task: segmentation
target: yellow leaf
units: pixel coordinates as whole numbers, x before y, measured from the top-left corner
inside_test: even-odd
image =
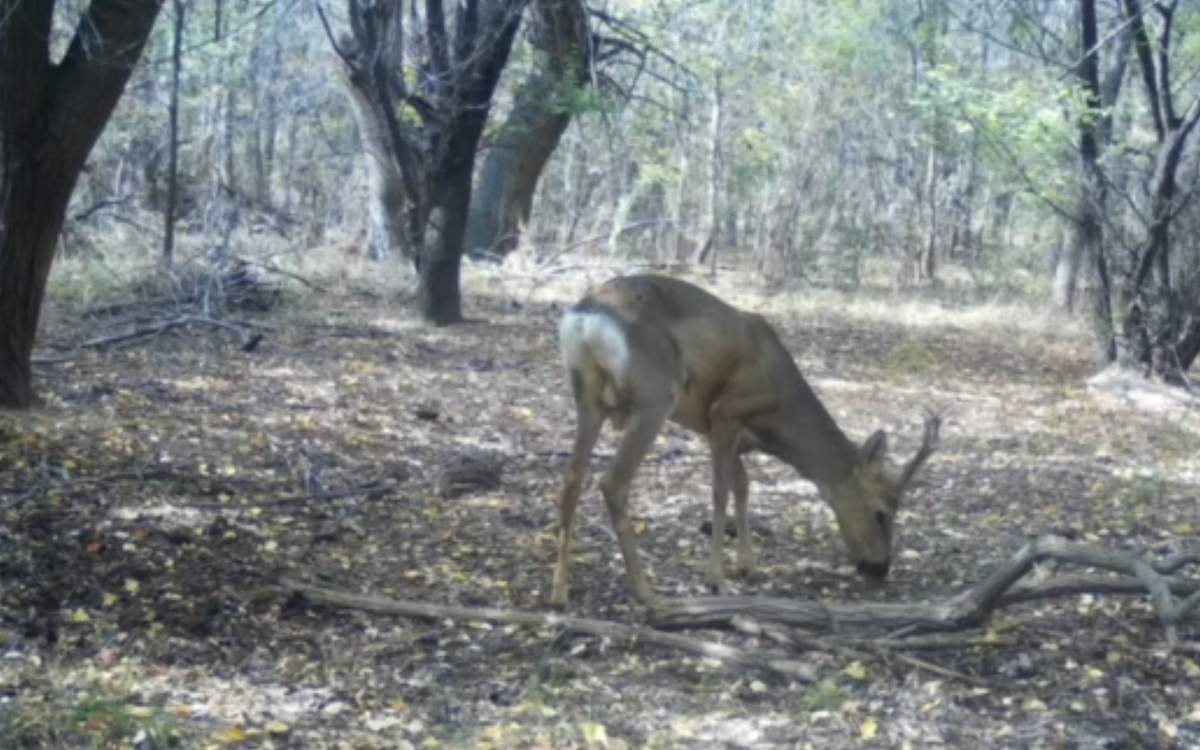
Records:
[[[1086,670],[1086,674],[1088,678],[1095,680],[1101,679],[1106,674],[1098,668],[1094,667],[1090,667]]]
[[[846,674],[855,679],[861,680],[865,680],[867,676],[866,670],[861,662],[855,661],[846,667],[844,671]]]
[[[1200,678],[1200,668],[1194,660],[1188,659],[1183,659],[1183,668],[1186,675],[1192,678]]]
[[[1160,728],[1168,738],[1175,739],[1179,733],[1178,726],[1165,718],[1160,718],[1159,724]]]
[[[755,680],[750,683],[749,687],[752,693],[763,693],[767,691],[767,686],[763,682],[758,680]]]
[[[408,703],[402,698],[395,698],[389,703],[392,709],[397,712],[404,712],[408,710]]]
[[[130,579],[126,578],[124,582],[124,589],[131,594],[135,594],[139,591],[140,585],[138,581],[134,579]]]
[[[265,728],[268,733],[269,734],[278,736],[288,734],[291,730],[289,725],[280,721],[271,721],[266,724]]]
[[[220,735],[219,739],[226,744],[239,744],[243,742],[247,739],[244,729],[239,725],[232,725],[225,732]]]
[[[1046,704],[1036,697],[1030,696],[1023,701],[1022,708],[1027,711],[1036,712],[1043,712],[1047,710]]]
[[[69,621],[73,624],[86,624],[91,622],[91,616],[84,610],[80,609],[76,609],[69,615]]]
[[[104,607],[108,608],[113,606],[118,602],[118,596],[110,592],[105,592],[102,596],[102,602]]]
[[[128,706],[126,709],[126,713],[130,716],[136,718],[150,718],[153,714],[153,709],[145,706]]]
[[[635,534],[640,535],[644,534],[648,527],[646,521],[641,519],[638,519],[633,523]]]
[[[1115,651],[1108,651],[1106,655],[1106,660],[1109,664],[1114,665],[1119,664],[1122,660],[1121,654]]]
[[[874,739],[876,737],[878,729],[878,721],[872,716],[868,716],[862,723],[860,727],[860,739],[867,741]]]
[[[596,722],[584,722],[581,726],[586,743],[590,746],[597,745],[608,747],[608,739],[606,729],[604,725]]]

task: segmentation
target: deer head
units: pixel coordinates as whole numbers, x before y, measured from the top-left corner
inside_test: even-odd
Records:
[[[890,465],[887,456],[887,436],[881,429],[871,435],[860,448],[857,463],[847,478],[838,484],[821,487],[822,496],[834,511],[840,532],[857,570],[870,579],[883,580],[890,570],[893,531],[901,497],[915,475],[934,450],[940,427],[940,416],[931,415],[926,418],[922,446],[899,472]]]

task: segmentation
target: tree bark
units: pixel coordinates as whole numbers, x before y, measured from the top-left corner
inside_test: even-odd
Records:
[[[172,8],[174,15],[173,19],[171,85],[168,109],[168,154],[167,199],[164,212],[163,261],[168,268],[174,263],[175,229],[179,200],[178,154],[179,150],[179,95],[182,67],[182,48],[186,9],[182,0],[173,0]]]
[[[542,171],[557,147],[574,114],[569,94],[589,81],[590,51],[586,8],[580,0],[535,0],[532,6],[533,42],[538,51],[538,60],[530,76],[516,92],[515,102],[495,144],[488,150],[473,199],[466,232],[466,249],[474,257],[503,258],[516,249],[531,214],[533,200]]]
[[[94,0],[88,7],[61,62],[52,65],[49,50],[54,3],[23,0],[0,0],[0,133],[0,406],[28,407],[33,399],[31,356],[48,276],[70,196],[88,155],[112,113],[144,45],[161,6],[157,0]]]
[[[417,248],[408,236],[405,221],[409,202],[400,165],[396,158],[383,113],[378,110],[371,95],[361,85],[352,80],[343,67],[343,80],[355,119],[366,164],[368,180],[368,257],[378,261],[397,253],[415,264]]]
[[[1111,363],[1117,353],[1111,309],[1111,288],[1107,276],[1107,260],[1104,253],[1102,220],[1105,197],[1104,185],[1099,163],[1102,142],[1101,135],[1102,114],[1098,54],[1098,33],[1095,0],[1081,0],[1081,46],[1084,52],[1077,74],[1086,96],[1087,109],[1080,119],[1080,169],[1079,202],[1071,248],[1067,253],[1092,259],[1097,280],[1091,310],[1098,360]]]
[[[418,263],[419,278],[417,298],[417,306],[422,319],[435,325],[447,325],[463,321],[460,282],[461,261],[466,222],[470,204],[472,169],[474,161],[472,148],[470,157],[451,167],[441,178],[443,183],[429,217],[426,237]]]
[[[1091,314],[1099,323],[1098,332],[1102,360],[1110,361],[1114,355],[1107,352],[1112,349],[1111,338],[1111,311],[1098,308],[1095,295],[1112,292],[1108,285],[1106,259],[1087,254],[1099,249],[1102,242],[1102,233],[1093,246],[1085,235],[1091,231],[1077,228],[1066,248],[1056,259],[1052,289],[1052,301],[1056,307],[1072,313],[1076,307],[1081,270],[1087,270],[1088,276],[1083,279],[1084,293],[1090,296]],[[1096,179],[1100,151],[1112,142],[1112,112],[1121,91],[1129,52],[1132,45],[1133,35],[1125,31],[1120,35],[1112,66],[1100,84],[1098,50],[1085,61],[1080,73],[1083,84],[1100,101],[1100,113],[1089,113],[1088,119],[1098,118],[1091,137],[1095,140],[1095,152],[1082,154],[1084,161],[1090,161],[1082,167],[1090,171],[1094,186],[1082,188],[1081,202],[1095,197],[1101,200],[1097,217],[1084,217],[1082,203],[1080,211],[1081,221],[1098,221],[1103,213],[1103,194],[1099,191],[1103,181]],[[1086,50],[1095,48],[1095,29],[1084,32]],[[1094,8],[1087,22],[1095,24]]]

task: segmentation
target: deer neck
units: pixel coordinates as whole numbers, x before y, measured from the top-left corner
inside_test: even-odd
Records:
[[[858,461],[858,448],[844,433],[806,383],[802,383],[798,395],[777,412],[773,420],[776,440],[772,440],[768,451],[792,466],[803,476],[823,488],[831,488],[844,482],[853,473]]]

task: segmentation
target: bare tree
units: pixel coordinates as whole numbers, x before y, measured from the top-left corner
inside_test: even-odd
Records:
[[[88,155],[116,106],[160,10],[161,0],[93,0],[83,12],[64,56],[55,64],[50,49],[55,2],[51,0],[0,0],[0,145],[0,406],[27,407],[32,401],[31,355],[48,276],[69,200]]]
[[[1200,96],[1193,99],[1181,115],[1177,109],[1171,62],[1174,14],[1179,0],[1153,4],[1158,16],[1158,35],[1152,44],[1140,0],[1123,0],[1132,33],[1148,107],[1154,126],[1157,144],[1149,190],[1149,207],[1145,215],[1145,233],[1120,295],[1123,310],[1121,358],[1125,363],[1144,368],[1168,379],[1182,379],[1200,352],[1200,299],[1183,299],[1179,293],[1179,274],[1172,272],[1172,226],[1185,197],[1178,191],[1177,178],[1187,142],[1200,120]]]
[[[496,86],[507,61],[527,0],[463,0],[452,5],[452,17],[448,17],[442,0],[418,2],[349,0],[350,33],[335,43],[360,131],[371,183],[372,246],[377,255],[398,249],[414,262],[419,274],[418,307],[422,318],[436,324],[450,324],[462,320],[459,279],[476,153]]]

